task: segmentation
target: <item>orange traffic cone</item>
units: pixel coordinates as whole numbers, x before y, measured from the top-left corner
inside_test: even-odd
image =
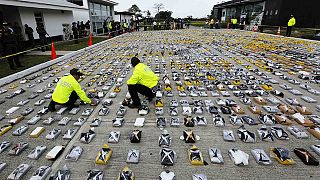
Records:
[[[277,34],[278,35],[280,36],[281,32],[281,29],[279,25],[278,29]]]
[[[57,55],[56,54],[55,45],[54,47],[54,43],[52,40],[51,49],[51,60],[52,60],[56,59]]]
[[[88,46],[92,46],[93,45],[92,38],[92,34],[89,34],[89,39]]]

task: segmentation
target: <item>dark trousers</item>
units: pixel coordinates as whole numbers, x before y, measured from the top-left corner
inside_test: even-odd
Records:
[[[291,36],[292,26],[288,26],[287,29],[286,36],[289,37]]]
[[[79,97],[75,91],[73,91],[69,97],[69,101],[63,104],[58,103],[52,100],[51,101],[49,105],[49,110],[51,111],[55,111],[55,106],[56,104],[61,105],[67,106],[69,108],[73,108],[75,103]]]
[[[17,67],[21,67],[22,66],[20,62],[19,57],[20,56],[17,55],[7,58],[10,68],[10,69],[14,69],[15,68],[14,63],[15,63]],[[5,55],[9,55],[17,53],[17,47],[14,45],[6,45],[5,51]]]
[[[29,37],[28,44],[29,47],[34,48],[35,46],[34,42],[34,38],[33,37]]]
[[[151,89],[143,85],[139,84],[134,84],[136,85],[128,85],[128,90],[132,99],[134,105],[139,105],[140,107],[141,103],[140,98],[139,99],[138,93],[139,93],[149,98],[153,98],[154,96],[154,94]]]
[[[40,41],[40,45],[43,46],[47,45],[47,40],[45,36],[41,35],[39,37]],[[41,47],[41,49],[44,53],[47,48],[48,47],[46,47]]]

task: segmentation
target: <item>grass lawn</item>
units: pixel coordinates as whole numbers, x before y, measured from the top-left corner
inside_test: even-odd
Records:
[[[21,57],[20,55],[20,60],[21,64],[26,67],[24,67],[13,70],[10,69],[7,60],[0,60],[0,78],[2,78],[12,74],[16,73],[34,66],[48,61],[50,60],[51,56],[35,55],[36,56],[26,55],[22,55]],[[75,44],[74,41],[57,43],[56,42],[55,47],[56,51],[74,51],[87,47],[89,38],[84,38],[86,39],[81,39],[78,44]],[[106,37],[94,37],[92,38],[93,44],[94,44],[98,43],[102,41],[106,40]]]
[[[87,38],[79,40],[78,44],[75,44],[75,41],[63,42],[59,43],[58,41],[55,45],[56,52],[57,51],[74,51],[87,47],[88,45],[89,38]],[[92,37],[93,44],[95,44],[103,41],[108,39],[105,37]]]
[[[203,21],[191,21],[190,24],[191,26],[202,27],[206,27],[209,25],[204,24],[207,22]]]
[[[306,29],[307,30],[303,29],[297,29],[293,28],[292,32],[291,37],[303,38],[308,39],[313,39],[316,33],[317,32],[313,31]],[[274,28],[265,28],[263,32],[265,33],[272,34],[277,34],[278,29]],[[281,30],[281,35],[284,36],[286,35],[286,30],[287,29],[283,28]]]
[[[19,72],[23,70],[39,64],[46,62],[50,60],[50,56],[31,56],[25,55],[27,56],[20,56],[20,61],[23,66],[25,66],[25,67],[14,69],[16,70],[11,70],[7,61],[8,60],[1,60],[0,63],[0,78],[2,78],[15,73]]]

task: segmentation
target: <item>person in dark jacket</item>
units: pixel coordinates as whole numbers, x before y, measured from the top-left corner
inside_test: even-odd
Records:
[[[15,54],[18,52],[17,42],[12,28],[10,28],[9,24],[5,22],[3,24],[3,29],[2,40],[1,40],[3,43],[4,55],[6,56],[10,55]],[[14,63],[15,63],[17,67],[23,67],[20,62],[18,54],[7,58],[10,68],[11,69],[15,69]]]
[[[14,35],[17,42],[17,51],[22,51],[24,47],[23,46],[23,40],[22,33],[22,29],[17,22],[15,22],[12,28],[13,30]]]
[[[79,30],[79,34],[80,38],[83,37],[85,37],[85,25],[83,21],[81,21],[80,25],[80,29],[77,30]]]
[[[77,27],[77,23],[74,22],[72,28],[73,35],[73,39],[75,39],[75,43],[78,44],[79,32],[78,28]]]
[[[38,25],[36,29],[37,33],[39,34],[40,44],[42,46],[48,45],[47,44],[47,42],[46,35],[50,36],[49,35],[44,28],[44,26],[42,25]],[[46,49],[46,47],[41,47],[41,49],[44,53]]]
[[[35,44],[34,46],[34,36],[33,34],[34,30],[26,24],[25,25],[25,34],[27,35],[28,39],[28,46],[34,48]]]

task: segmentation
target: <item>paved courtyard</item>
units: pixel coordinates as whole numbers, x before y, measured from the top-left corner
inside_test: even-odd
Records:
[[[133,172],[136,179],[158,179],[161,172],[168,170],[174,172],[177,179],[192,179],[194,174],[204,174],[209,179],[320,179],[319,166],[305,165],[294,152],[294,148],[303,148],[309,151],[316,159],[320,159],[316,152],[311,149],[311,145],[320,145],[319,140],[309,132],[311,126],[315,126],[319,123],[320,67],[320,43],[316,42],[236,30],[182,30],[174,31],[138,32],[123,35],[103,42],[85,50],[74,52],[71,56],[51,65],[19,79],[11,77],[13,81],[2,86],[0,90],[8,90],[0,95],[1,104],[0,113],[4,117],[0,122],[1,127],[10,124],[9,121],[19,116],[27,107],[35,109],[21,121],[13,124],[11,129],[0,137],[0,142],[9,141],[11,145],[0,153],[0,162],[7,164],[0,172],[0,179],[6,179],[21,163],[32,166],[21,179],[29,179],[40,166],[50,166],[52,170],[47,178],[66,165],[70,172],[70,179],[86,179],[89,170],[97,169],[103,172],[105,179],[116,179],[124,167],[129,167]],[[142,117],[134,110],[128,108],[124,116],[124,123],[122,127],[115,127],[112,122],[117,116],[117,112],[127,93],[126,81],[133,71],[129,66],[131,57],[136,56],[159,75],[163,102],[163,115],[155,115],[155,99],[148,105],[150,112],[146,115],[143,127],[134,127],[136,118]],[[48,112],[40,116],[40,120],[34,124],[28,123],[44,106],[48,106],[50,94],[56,85],[57,80],[75,67],[81,69],[86,75],[81,84],[88,93],[94,89],[105,94],[101,101],[110,99],[114,102],[109,107],[109,114],[99,117],[99,110],[103,107],[101,102],[98,106],[80,105],[80,111],[73,115],[67,112],[60,114]],[[255,126],[244,122],[244,127],[255,134],[255,143],[242,142],[238,135],[239,125],[233,125],[229,119],[231,114],[221,112],[217,113],[225,120],[224,126],[219,126],[212,120],[215,116],[207,111],[208,104],[202,103],[203,113],[193,112],[191,117],[204,116],[208,125],[189,127],[184,126],[183,107],[179,100],[188,100],[189,104],[184,106],[194,108],[193,100],[211,101],[212,105],[221,110],[222,106],[218,102],[232,102],[236,104],[223,106],[230,110],[236,105],[244,110],[244,114],[231,111],[239,117],[248,116],[257,122]],[[176,161],[173,166],[161,166],[159,153],[161,149],[158,140],[164,129],[168,131],[172,139],[170,148],[176,152]],[[257,132],[264,124],[269,129],[274,126],[283,128],[289,135],[287,140],[280,140],[276,138],[271,142],[261,140]],[[280,147],[288,149],[294,165],[282,165],[269,155],[271,147]],[[249,155],[249,163],[245,166],[236,166],[227,152],[235,147]],[[195,144],[200,150],[207,165],[191,165],[188,156],[188,150]],[[105,143],[114,151],[106,165],[99,165],[95,163],[96,156]],[[251,149],[263,149],[272,160],[272,164],[267,166],[258,164],[252,155]],[[91,122],[96,118],[100,118],[103,122],[93,129],[96,135],[89,144],[80,142],[80,135],[90,130]],[[274,118],[276,114],[284,114],[292,124],[289,125],[281,124],[277,121],[265,124],[258,117],[269,114]],[[214,147],[221,150],[224,162],[216,165],[210,161],[208,149]],[[201,139],[194,143],[186,143],[180,139],[184,131],[190,129]],[[62,144],[65,148],[61,155],[54,161],[46,159],[46,155],[54,147]],[[77,161],[66,160],[66,156],[74,146],[80,146],[83,150]],[[130,149],[140,150],[139,162],[135,164],[125,162]],[[73,124],[82,116],[82,112],[88,108],[94,108],[93,112],[81,127]],[[28,147],[18,155],[8,155],[9,151],[18,143],[28,143]],[[38,159],[27,158],[33,149],[41,145],[47,148]],[[137,129],[142,131],[141,143],[130,143],[130,132]],[[107,143],[111,131],[120,131],[119,143]],[[301,130],[296,136],[303,132],[307,133],[307,138],[296,138],[289,130],[293,125]],[[232,130],[235,137],[235,142],[224,141],[223,130]],[[249,109],[250,105],[242,103],[243,98],[249,98],[261,112],[255,113]],[[61,129],[61,134],[54,140],[46,139],[47,134],[54,129]],[[44,127],[44,131],[36,138],[30,137],[30,133],[38,127]],[[173,97],[167,96],[169,90],[165,89],[164,77],[168,77],[172,90]],[[178,115],[169,114],[173,99],[177,101]],[[29,130],[18,136],[11,134],[21,126],[27,126]],[[69,129],[76,129],[76,134],[68,140],[62,138]],[[157,126],[158,117],[165,117],[167,121],[163,130]],[[180,118],[180,126],[170,126],[172,116]],[[285,105],[296,112],[290,114],[281,110],[278,105]],[[72,120],[63,126],[59,121],[67,116]],[[305,121],[310,120],[308,124],[295,119],[300,112]],[[42,122],[52,117],[56,120],[48,126]],[[25,89],[23,93],[11,97],[9,96],[21,88]],[[117,85],[122,90],[116,93],[116,97],[110,97]],[[182,96],[178,86],[180,80],[186,96]],[[9,114],[5,113],[12,107],[19,107],[19,109]],[[275,112],[267,112],[265,106],[275,107]],[[23,106],[16,105],[23,100],[30,100]],[[283,97],[274,94],[275,89],[283,93]],[[261,104],[252,92],[266,102]],[[37,107],[35,103],[42,99],[46,101]],[[310,113],[301,112],[300,107],[306,108]],[[264,85],[271,85],[273,89],[266,89]],[[297,91],[289,90],[288,86]],[[186,84],[188,79],[192,84]],[[39,96],[32,97],[33,93]],[[237,95],[243,93],[242,97]]]

